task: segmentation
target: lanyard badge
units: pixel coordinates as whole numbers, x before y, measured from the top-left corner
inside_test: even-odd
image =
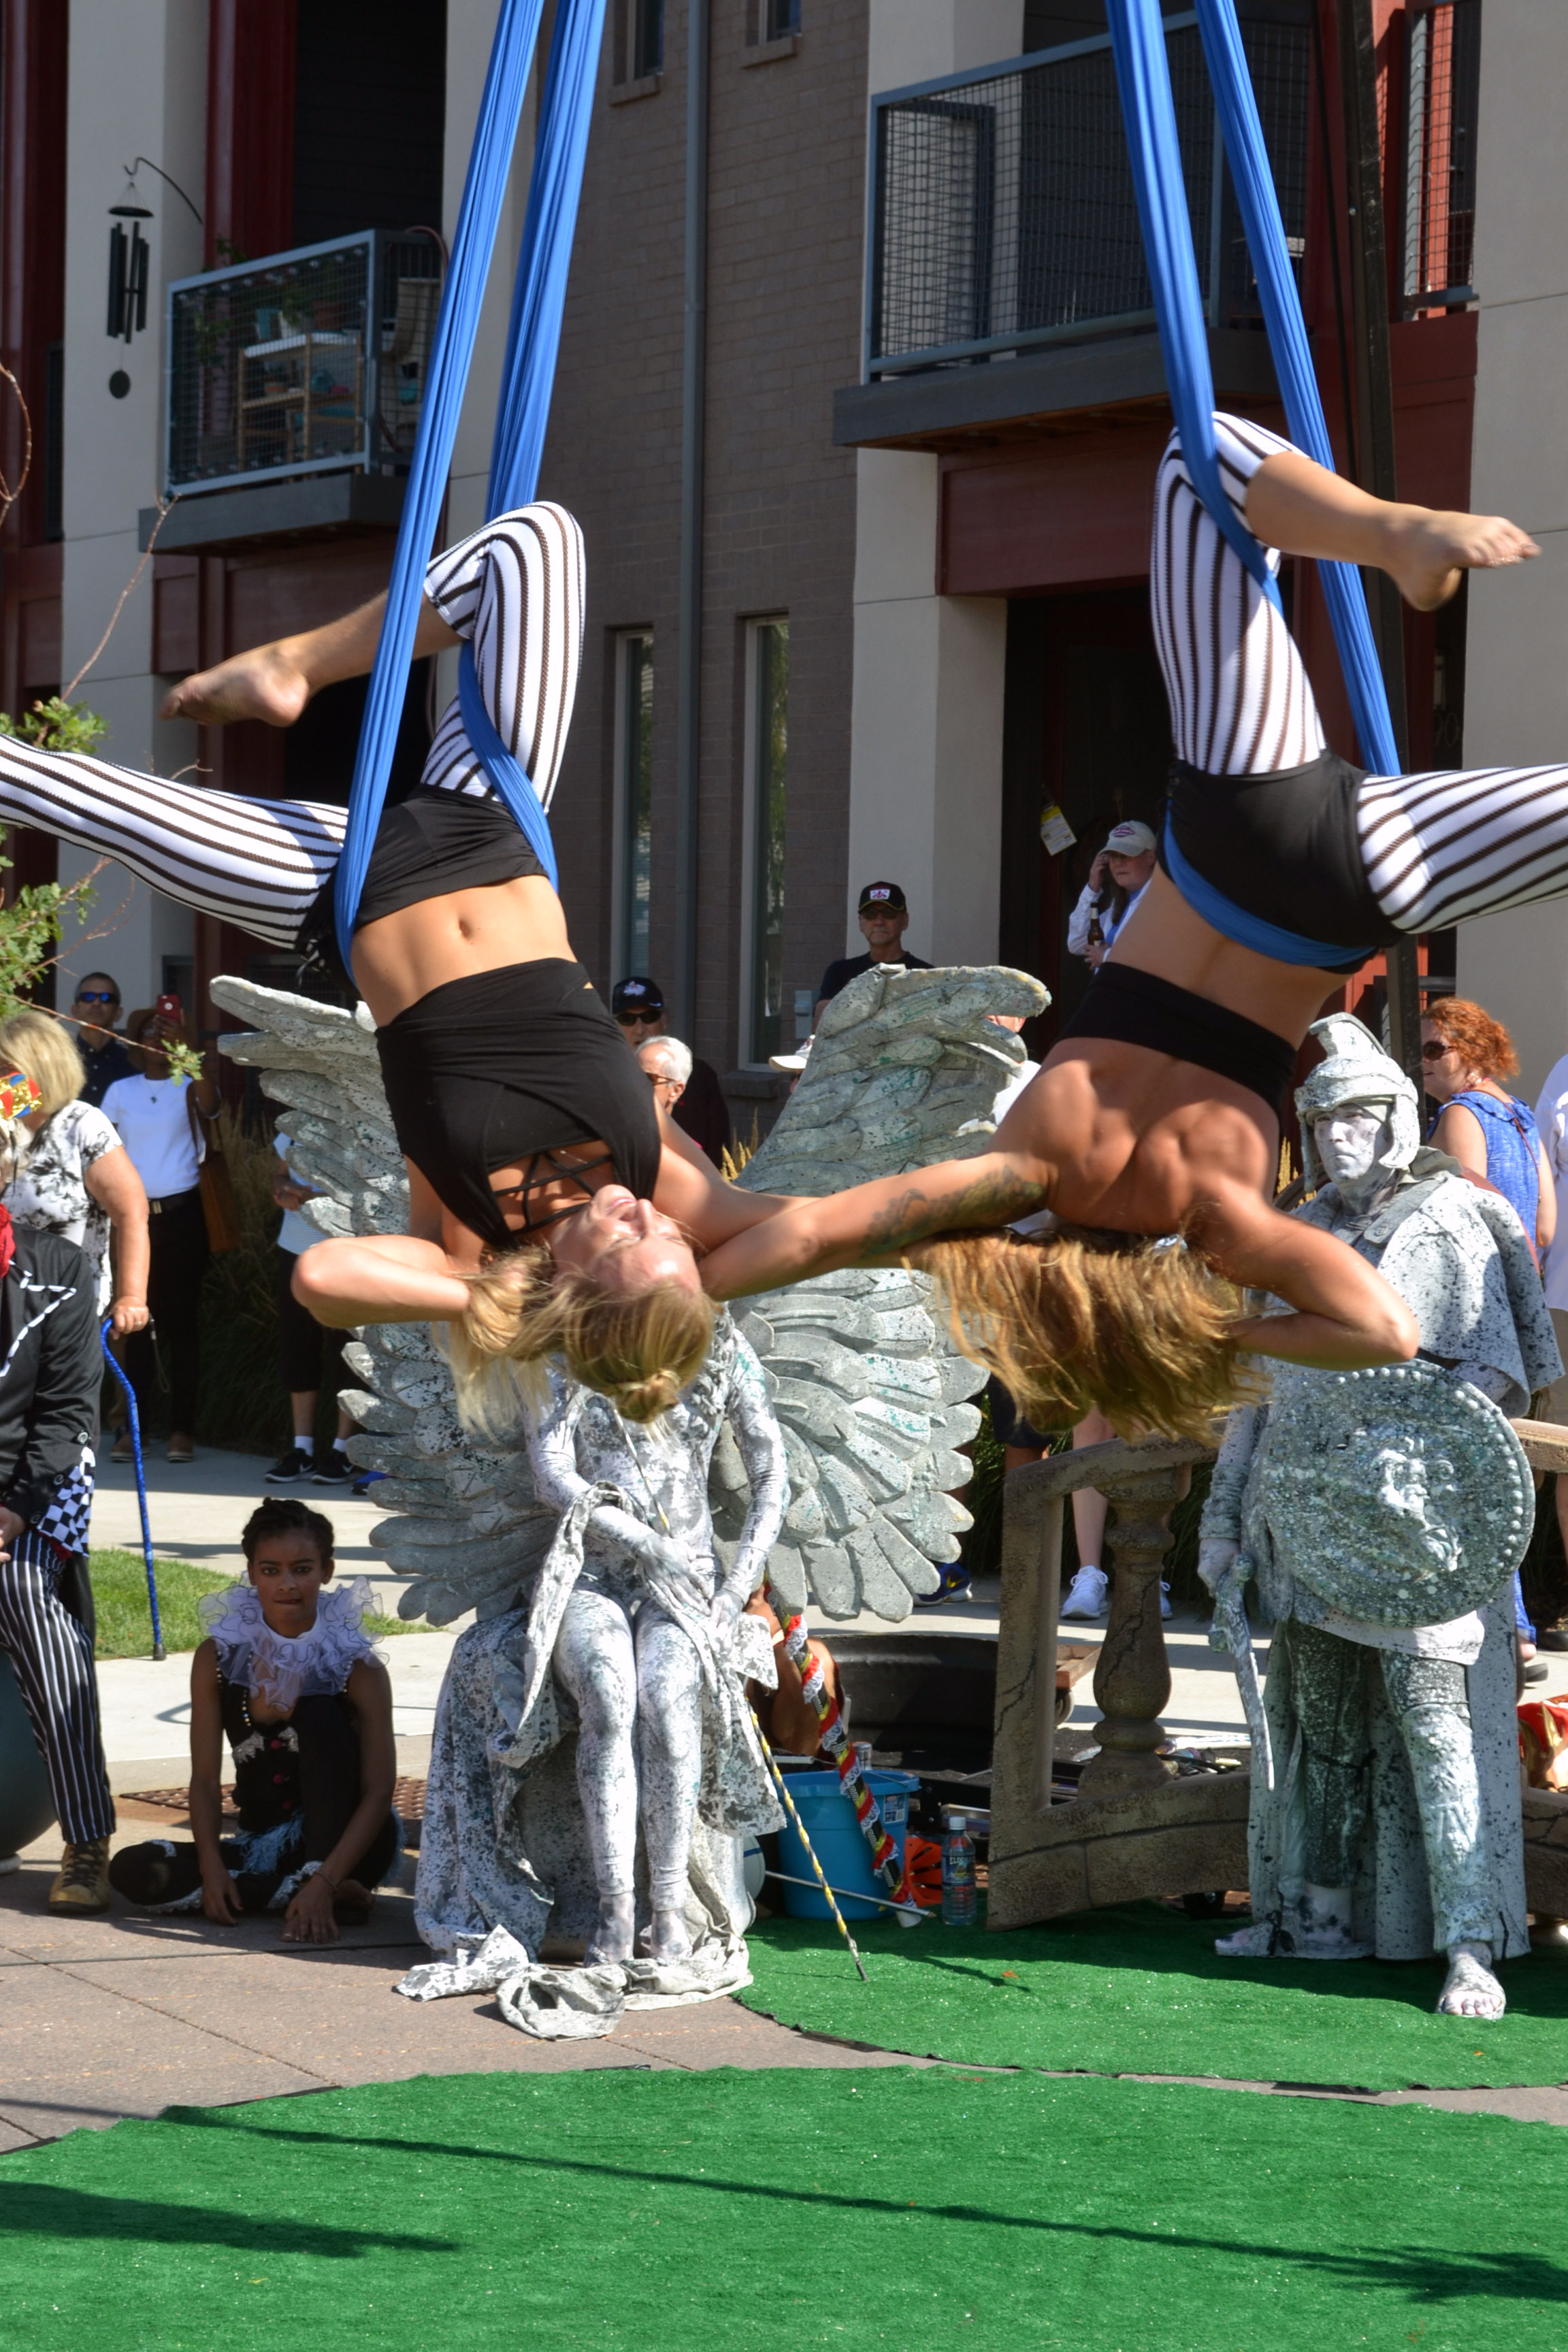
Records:
[[[0,1120],[9,1121],[19,1118],[38,1108],[43,1100],[41,1089],[30,1076],[19,1070],[0,1076]]]

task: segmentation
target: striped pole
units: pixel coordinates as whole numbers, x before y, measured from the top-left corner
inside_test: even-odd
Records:
[[[785,1778],[779,1768],[753,1708],[751,1717],[766,1763],[774,1781],[781,1801],[792,1822],[819,1887],[853,1958],[861,1980],[868,1981],[858,1950],[839,1910],[834,1893],[826,1879],[788,1790]]]

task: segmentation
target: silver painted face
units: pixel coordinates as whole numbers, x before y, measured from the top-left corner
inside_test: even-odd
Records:
[[[1393,1143],[1392,1125],[1386,1106],[1348,1106],[1326,1115],[1313,1124],[1313,1139],[1325,1176],[1348,1197],[1363,1186],[1369,1178],[1380,1183],[1387,1181],[1389,1171],[1385,1160]]]

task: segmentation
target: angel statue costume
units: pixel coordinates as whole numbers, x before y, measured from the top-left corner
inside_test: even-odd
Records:
[[[1533,1524],[1531,1475],[1508,1420],[1559,1373],[1560,1360],[1530,1245],[1512,1207],[1420,1142],[1415,1087],[1357,1020],[1335,1014],[1312,1025],[1327,1055],[1296,1094],[1308,1180],[1327,1180],[1296,1216],[1342,1238],[1380,1270],[1418,1318],[1421,1351],[1415,1361],[1349,1373],[1274,1366],[1269,1403],[1231,1412],[1203,1518],[1199,1570],[1226,1615],[1254,1574],[1264,1612],[1275,1621],[1265,1706],[1273,1770],[1255,1753],[1248,1827],[1253,1924],[1215,1946],[1226,1957],[1414,1958],[1438,1948],[1450,1958],[1439,2011],[1475,2019],[1500,2016],[1505,2000],[1493,1964],[1528,1950],[1516,1723],[1511,1579]]]
[[[630,1430],[606,1401],[553,1373],[549,1408],[531,1420],[528,1452],[537,1495],[557,1517],[554,1537],[520,1605],[472,1626],[458,1641],[437,1709],[416,1904],[421,1934],[453,1960],[415,1969],[400,1989],[417,1999],[495,1987],[510,2020],[542,2037],[608,2032],[625,2003],[711,1998],[749,1980],[742,1932],[750,1913],[739,1871],[740,1837],[781,1822],[743,1688],[776,1679],[769,1634],[743,1605],[762,1580],[789,1499],[783,1443],[756,1356],[724,1318],[703,1370],[652,1431]],[[720,1444],[732,1445],[751,1496],[739,1538],[721,1561],[708,1499],[710,1465]],[[537,1968],[546,1925],[559,1937],[588,1931],[583,1969]],[[647,1914],[644,1957],[634,1954],[637,1910]],[[646,1897],[638,1904],[638,1827],[646,1860]]]

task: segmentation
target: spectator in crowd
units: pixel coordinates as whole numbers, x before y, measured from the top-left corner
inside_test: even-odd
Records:
[[[1530,1106],[1510,1094],[1501,1081],[1516,1072],[1520,1064],[1508,1031],[1479,1004],[1452,996],[1433,1000],[1422,1022],[1425,1090],[1441,1106],[1429,1130],[1427,1141],[1509,1200],[1540,1257],[1548,1255],[1556,1232],[1556,1180]],[[1547,1669],[1535,1664],[1535,1630],[1526,1612],[1521,1579],[1515,1572],[1515,1611],[1519,1652],[1530,1680],[1544,1679]]]
[[[819,1028],[826,1006],[848,982],[876,963],[896,964],[908,969],[925,970],[932,968],[921,959],[905,951],[901,943],[910,916],[902,887],[884,879],[868,884],[860,893],[858,909],[858,927],[867,942],[867,951],[858,957],[843,958],[831,962],[822,977],[813,1019],[813,1034]]]
[[[346,1441],[358,1425],[339,1403],[336,1434],[331,1453],[318,1457],[314,1442],[318,1397],[323,1380],[336,1391],[344,1379],[343,1350],[349,1332],[322,1326],[294,1296],[291,1280],[300,1255],[327,1237],[300,1213],[315,1190],[300,1180],[290,1162],[291,1139],[279,1129],[273,1147],[282,1164],[273,1178],[273,1198],[283,1213],[275,1247],[280,1379],[290,1398],[292,1444],[265,1475],[270,1486],[311,1481],[326,1486],[351,1486],[357,1475],[346,1453]]]
[[[331,1523],[294,1496],[264,1499],[241,1533],[247,1578],[203,1607],[209,1633],[192,1657],[190,1843],[157,1839],[120,1850],[110,1872],[114,1888],[135,1906],[163,1913],[198,1912],[225,1927],[247,1915],[284,1913],[283,1941],[320,1944],[337,1940],[339,1917],[363,1922],[402,1844],[402,1825],[394,1807],[396,1764],[390,1679],[363,1625],[373,1596],[367,1580],[335,1588]],[[223,1751],[226,1736],[233,1759],[238,1833],[223,1835]]]
[[[692,1055],[689,1072],[671,1115],[717,1167],[731,1140],[731,1118],[717,1074],[707,1062]],[[668,1035],[665,999],[658,982],[646,975],[632,975],[617,982],[612,992],[612,1013],[634,1051],[653,1037]]]
[[[680,1040],[666,1034],[653,1036],[637,1049],[637,1061],[649,1078],[658,1108],[674,1117],[677,1106],[683,1098],[694,1064],[689,1048]]]
[[[799,1085],[805,1069],[815,1040],[815,1034],[806,1039],[792,1051],[782,1052],[769,1056],[769,1066],[788,1075],[790,1078],[788,1092],[792,1096]]]
[[[1141,821],[1126,820],[1111,827],[1105,847],[1093,859],[1087,882],[1069,919],[1067,940],[1069,952],[1082,957],[1097,969],[1146,887],[1155,866],[1157,845],[1154,832]]]
[[[1542,1263],[1546,1299],[1563,1360],[1568,1366],[1568,1057],[1566,1054],[1554,1065],[1536,1102],[1535,1116],[1547,1167],[1552,1173],[1555,1216],[1554,1234]],[[1568,1371],[1543,1397],[1539,1409],[1543,1419],[1560,1425],[1568,1423]],[[1568,1551],[1568,1474],[1557,1474],[1554,1482],[1558,1521],[1564,1546]],[[1541,1647],[1568,1650],[1568,1632],[1553,1630],[1540,1635]]]
[[[102,1108],[121,1137],[146,1191],[149,1210],[151,1327],[132,1333],[126,1345],[126,1364],[145,1428],[159,1360],[169,1384],[171,1428],[166,1458],[174,1465],[193,1461],[200,1365],[200,1301],[210,1248],[200,1187],[200,1163],[205,1153],[205,1126],[218,1113],[217,1087],[205,1072],[198,1081],[171,1076],[167,1047],[184,1039],[178,998],[167,997],[131,1015],[126,1034],[140,1069],[109,1087]],[[129,1443],[116,1445],[114,1459],[129,1459]]]
[[[23,1009],[0,1024],[0,1070],[25,1076],[37,1090],[38,1103],[18,1119],[25,1139],[3,1198],[16,1225],[57,1234],[84,1251],[95,1273],[94,1305],[100,1318],[109,1313],[117,1338],[142,1329],[148,1319],[148,1204],[144,1188],[112,1122],[79,1094],[83,1056],[65,1028],[51,1014]]]
[[[67,1018],[78,1024],[78,1040],[86,1076],[80,1090],[82,1100],[100,1108],[109,1086],[132,1074],[132,1060],[123,1041],[116,1033],[122,1006],[118,983],[106,972],[91,972],[81,978]]]
[[[821,1746],[821,1725],[816,1710],[805,1696],[802,1675],[786,1653],[784,1630],[763,1590],[760,1588],[746,1603],[746,1613],[761,1618],[770,1633],[777,1677],[776,1686],[771,1690],[754,1680],[747,1683],[747,1700],[757,1715],[764,1738],[776,1751],[814,1758]],[[808,1636],[807,1650],[822,1667],[826,1696],[843,1705],[837,1665],[825,1642]]]
[[[115,1816],[103,1755],[89,1587],[81,1571],[88,1549],[94,1464],[93,1433],[102,1372],[97,1311],[97,1275],[84,1252],[58,1234],[17,1226],[0,1206],[0,1646],[9,1657],[37,1746],[44,1756],[65,1844],[62,1864],[47,1898],[51,1912],[100,1913],[109,1906],[108,1859]]]

